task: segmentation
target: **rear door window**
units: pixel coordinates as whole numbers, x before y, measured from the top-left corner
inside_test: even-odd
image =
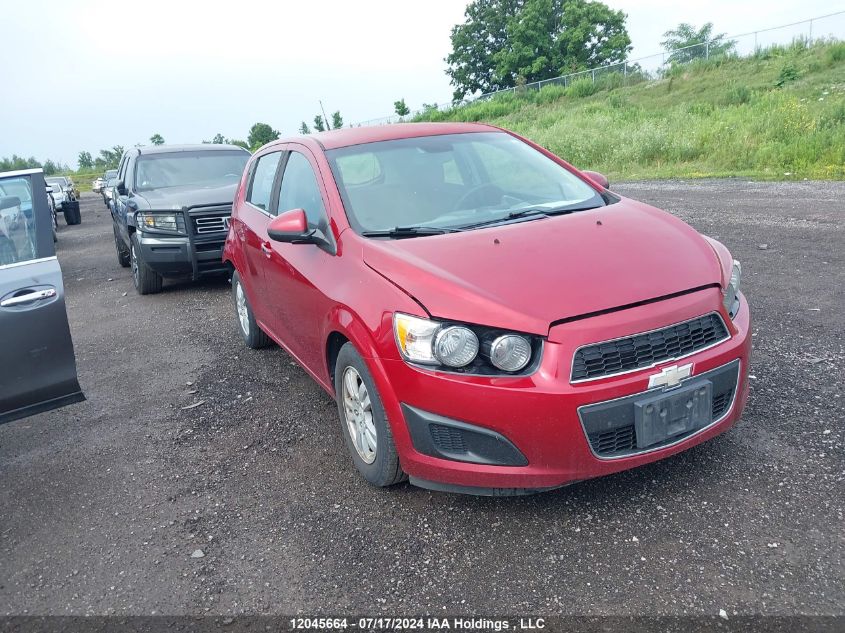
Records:
[[[247,197],[247,201],[258,208],[269,213],[271,210],[271,201],[276,174],[282,152],[274,152],[259,157],[253,172],[251,181]]]

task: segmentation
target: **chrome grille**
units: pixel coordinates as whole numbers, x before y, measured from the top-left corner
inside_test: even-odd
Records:
[[[200,216],[193,218],[193,221],[196,233],[201,235],[204,234],[223,232],[228,230],[228,217],[224,216]]]

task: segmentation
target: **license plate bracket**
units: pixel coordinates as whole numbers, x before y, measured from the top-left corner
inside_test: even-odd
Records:
[[[706,379],[687,383],[682,387],[647,397],[634,403],[635,411],[635,427],[638,449],[647,448],[666,441],[674,437],[686,434],[705,426],[712,421],[712,382]]]

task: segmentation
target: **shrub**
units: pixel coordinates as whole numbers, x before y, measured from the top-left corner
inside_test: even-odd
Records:
[[[591,78],[586,78],[573,81],[567,88],[567,95],[576,98],[584,98],[593,95],[598,90],[598,86],[593,82]]]
[[[732,84],[726,91],[722,102],[726,105],[742,105],[747,103],[751,100],[752,92],[748,86],[744,84]]]
[[[845,42],[835,42],[829,46],[826,56],[828,64],[831,65],[845,61]]]
[[[782,87],[788,83],[797,80],[799,77],[799,73],[795,65],[792,61],[787,61],[781,68],[778,79],[775,84],[778,87]]]

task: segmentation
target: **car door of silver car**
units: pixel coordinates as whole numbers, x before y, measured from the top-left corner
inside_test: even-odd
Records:
[[[50,215],[43,174],[40,169],[0,173],[0,424],[85,399],[78,382],[73,348],[66,311],[61,270],[55,254]]]

